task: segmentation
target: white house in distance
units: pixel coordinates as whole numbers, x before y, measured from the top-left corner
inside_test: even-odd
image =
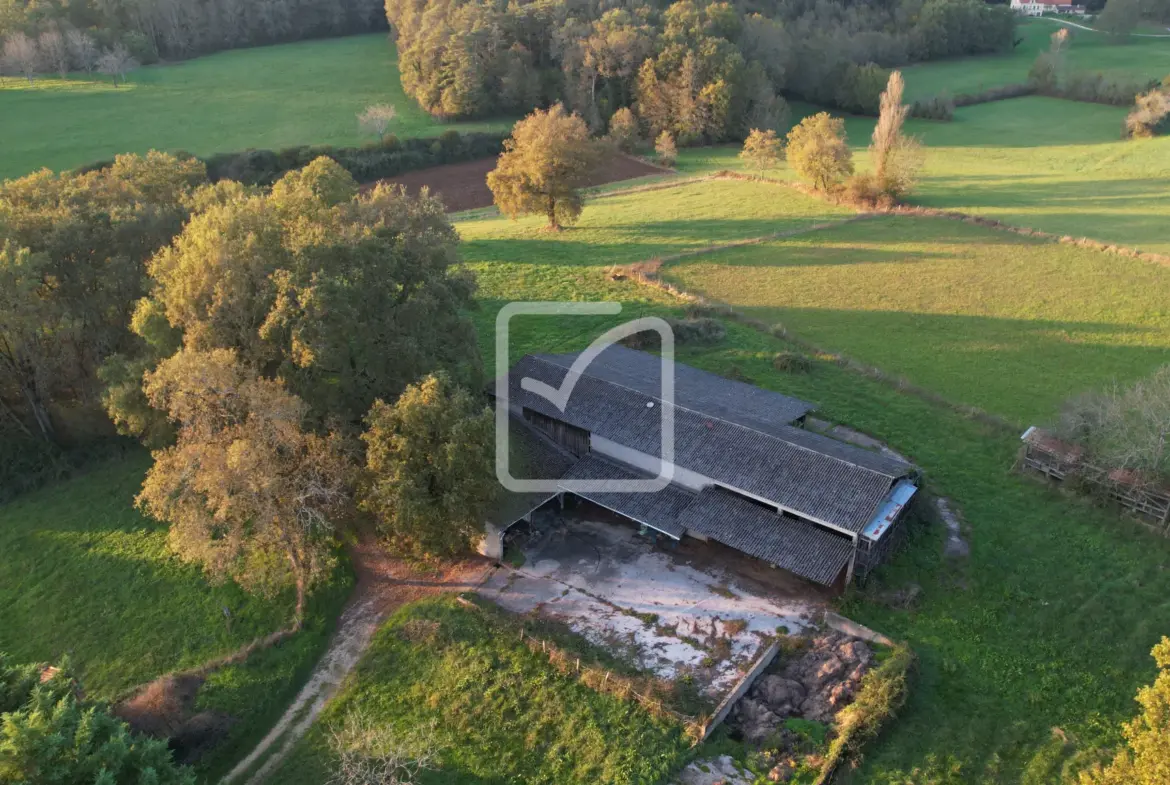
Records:
[[[1068,14],[1085,15],[1086,11],[1085,6],[1066,3],[1053,2],[1046,0],[1011,0],[1010,7],[1019,14],[1038,17],[1047,14]]]

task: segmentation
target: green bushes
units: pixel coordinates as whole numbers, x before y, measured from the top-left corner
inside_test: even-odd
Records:
[[[830,744],[817,785],[828,783],[838,766],[849,757],[857,758],[863,745],[876,736],[886,722],[892,718],[905,702],[908,686],[908,678],[915,661],[915,655],[908,645],[900,644],[895,647],[879,666],[865,675],[855,701],[837,715],[837,735]]]
[[[807,356],[798,352],[788,351],[783,351],[774,355],[772,363],[774,368],[779,371],[791,373],[808,373],[812,368],[812,360]]]
[[[327,156],[344,168],[359,182],[368,182],[438,165],[474,160],[498,155],[508,134],[475,132],[463,134],[449,129],[437,137],[408,138],[402,141],[392,134],[381,141],[357,147],[336,147],[328,145],[304,145],[275,150],[255,149],[217,154],[203,158],[209,181],[233,180],[249,185],[270,185],[289,171],[306,166],[318,157]],[[112,165],[113,161],[101,161],[76,169],[78,174],[105,169]],[[179,157],[191,157],[188,153],[178,152]]]
[[[955,108],[975,105],[1031,95],[1036,92],[1036,86],[1028,83],[1018,83],[989,88],[977,93],[965,93],[956,95],[952,98],[949,94],[945,93],[925,99],[920,99],[912,105],[911,116],[924,119],[952,121]]]
[[[65,666],[61,668],[13,664],[0,652],[0,752],[0,781],[7,783],[91,782],[108,785],[194,785],[195,779],[190,768],[175,766],[166,741],[132,734],[125,723],[108,713],[105,706],[83,702],[81,690]]]
[[[500,153],[506,134],[475,133],[461,134],[452,129],[437,137],[400,140],[390,135],[384,141],[359,147],[340,148],[329,146],[298,146],[277,151],[267,150],[252,150],[214,155],[205,159],[210,180],[230,179],[252,185],[269,185],[289,171],[302,167],[321,156],[328,156],[344,168],[359,182],[367,182],[433,166],[490,157]]]

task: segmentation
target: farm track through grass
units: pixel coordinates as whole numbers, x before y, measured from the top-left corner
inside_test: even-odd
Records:
[[[56,171],[112,158],[116,153],[183,150],[198,155],[258,148],[276,149],[303,144],[357,145],[370,140],[359,132],[356,116],[368,104],[390,103],[398,110],[390,132],[402,137],[433,136],[448,130],[503,130],[511,125],[507,120],[443,124],[430,117],[402,92],[394,46],[383,33],[228,51],[178,63],[146,67],[130,73],[128,85],[115,88],[101,76],[42,77],[31,86],[16,77],[0,78],[0,178],[17,177],[45,166]]]
[[[504,621],[505,612],[491,606],[465,607],[452,598],[419,601],[398,611],[381,630],[344,691],[273,779],[289,785],[316,785],[328,779],[329,768],[328,728],[337,726],[349,712],[358,711],[380,726],[392,728],[400,738],[435,749],[440,770],[421,772],[419,785],[492,785],[515,782],[537,785],[657,785],[684,762],[690,745],[679,723],[654,718],[632,701],[593,691],[572,676],[559,674],[539,652],[531,650],[516,637],[514,624]]]
[[[713,347],[680,345],[679,360],[818,403],[822,415],[872,434],[922,466],[932,490],[951,499],[968,525],[972,552],[968,561],[954,565],[942,559],[943,527],[917,530],[908,548],[877,574],[865,592],[848,598],[843,609],[851,617],[912,645],[922,660],[909,702],[891,728],[867,750],[865,763],[849,777],[854,785],[1037,785],[1054,782],[1067,750],[1051,730],[1059,726],[1080,749],[1117,743],[1120,722],[1132,715],[1134,690],[1153,676],[1148,650],[1170,626],[1170,574],[1164,569],[1170,546],[1113,514],[1010,473],[1018,443],[1015,437],[824,360],[816,360],[810,373],[783,373],[771,366],[774,354],[795,346],[740,323],[728,320],[726,340]],[[475,220],[456,224],[468,242],[464,251],[481,280],[481,308],[475,315],[490,372],[495,315],[504,300],[583,299],[623,301],[627,312],[617,319],[516,320],[512,356],[528,351],[568,351],[583,348],[606,327],[637,315],[680,316],[680,303],[662,291],[606,277],[609,264],[680,250],[695,243],[673,232],[663,236],[661,215],[684,202],[694,221],[718,232],[720,241],[763,234],[752,222],[731,220],[728,210],[796,210],[801,219],[817,210],[802,195],[762,183],[715,181],[621,197],[588,202],[581,226],[550,237],[543,252],[537,221]],[[912,582],[923,587],[923,603],[912,612],[890,610],[868,597]],[[935,247],[935,258],[904,263],[961,267],[947,253],[976,251],[960,235],[952,248]],[[881,218],[826,230],[866,233],[874,223],[908,221],[905,232],[937,223],[926,219]],[[1018,236],[993,232],[991,253],[1022,241]],[[871,266],[844,259],[838,268],[859,275],[878,272]],[[641,246],[628,254],[609,242],[628,234]],[[939,222],[944,236],[973,229],[957,222]],[[1066,246],[1023,244],[1024,250],[1066,252]],[[925,337],[915,344],[898,344],[908,355],[922,350]],[[1019,308],[1045,309],[1044,301],[1028,303],[1021,294]],[[1139,274],[1165,274],[1163,269],[1147,266]],[[815,232],[785,242],[806,242]],[[748,197],[736,207],[736,190]]]

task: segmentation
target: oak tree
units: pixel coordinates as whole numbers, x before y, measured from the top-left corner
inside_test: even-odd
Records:
[[[590,138],[587,126],[579,115],[567,112],[559,102],[547,110],[538,109],[515,125],[495,168],[487,177],[487,183],[501,212],[513,218],[529,214],[539,214],[547,217],[549,229],[556,230],[578,218],[583,208],[583,200],[580,192],[597,162],[599,151],[596,143]]]
[[[305,426],[309,407],[277,381],[261,377],[254,369],[238,361],[234,352],[221,349],[208,352],[181,350],[146,375],[144,391],[152,406],[166,412],[177,431],[175,445],[157,451],[136,503],[147,514],[170,525],[168,542],[182,558],[200,564],[212,577],[233,579],[248,589],[267,593],[291,582],[296,588],[294,626],[300,627],[307,592],[312,583],[330,569],[336,519],[346,511],[350,468],[335,438],[314,433]]]

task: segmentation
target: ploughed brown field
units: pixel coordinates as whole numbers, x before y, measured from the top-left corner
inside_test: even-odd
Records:
[[[428,186],[432,194],[438,195],[444,203],[448,212],[453,212],[491,206],[493,202],[492,195],[486,184],[486,175],[495,168],[496,158],[488,158],[474,161],[445,165],[409,172],[385,181],[405,185],[411,194],[417,193],[422,186]],[[587,185],[594,186],[656,174],[662,174],[663,170],[628,156],[614,155],[604,159],[588,180]]]

